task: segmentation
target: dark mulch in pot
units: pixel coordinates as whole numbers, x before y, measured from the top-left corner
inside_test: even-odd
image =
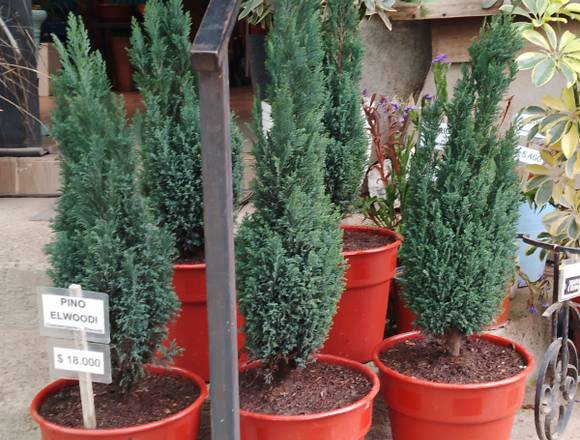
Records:
[[[319,362],[310,364],[305,368],[292,369],[280,379],[275,379],[269,384],[264,382],[264,374],[259,370],[253,369],[240,373],[240,408],[253,412],[278,415],[299,415],[314,414],[344,407],[354,403],[368,394],[372,386],[368,378],[361,373],[343,366]]]
[[[343,230],[343,252],[366,250],[385,246],[394,242],[394,239],[390,236],[381,235],[378,231],[366,230]]]
[[[197,399],[200,394],[198,386],[190,379],[176,376],[150,374],[136,384],[128,394],[119,396],[111,385],[93,384],[96,416],[98,429],[124,428],[156,421],[163,419],[184,409]],[[39,412],[42,417],[51,422],[61,426],[76,428],[82,428],[83,424],[79,385],[74,384],[61,389],[58,393],[48,396],[40,406]]]
[[[179,257],[179,259],[175,262],[178,264],[204,264],[205,262],[205,254],[204,249],[195,249],[191,254],[184,256],[183,255]]]
[[[448,355],[442,340],[433,338],[417,338],[400,343],[382,353],[380,357],[385,366],[406,375],[434,382],[453,384],[472,384],[498,381],[512,377],[521,372],[527,365],[525,361],[513,348],[501,346],[481,339],[465,339],[463,343],[460,356],[455,358]]]

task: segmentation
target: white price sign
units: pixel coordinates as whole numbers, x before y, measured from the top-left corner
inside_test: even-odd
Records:
[[[93,351],[89,351],[57,347],[53,347],[53,356],[54,368],[58,370],[62,370],[86,373],[97,375],[104,375],[105,371],[104,353]]]
[[[558,297],[560,302],[572,299],[580,296],[580,261],[570,259],[564,261],[560,267],[560,279]]]
[[[110,353],[109,346],[102,344],[87,344],[87,349],[79,349],[74,341],[56,340],[51,340],[49,343],[49,355],[51,359],[51,377],[56,378],[78,379],[80,374],[90,374],[92,382],[111,383],[111,376]]]
[[[74,297],[69,289],[45,288],[39,288],[41,315],[41,334],[56,337],[74,337],[75,333],[82,331],[86,332],[86,339],[93,342],[110,343],[108,295],[97,292],[82,291],[82,297]]]

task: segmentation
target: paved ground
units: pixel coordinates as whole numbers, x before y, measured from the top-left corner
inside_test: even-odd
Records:
[[[42,250],[44,245],[50,240],[49,220],[52,214],[55,199],[24,199],[0,198],[0,338],[0,416],[0,440],[39,440],[39,434],[28,415],[28,406],[33,396],[49,379],[45,340],[38,335],[36,287],[50,284],[46,274],[47,262]],[[526,408],[519,412],[515,423],[512,440],[522,440],[535,439],[533,412],[531,408],[531,392],[529,392]],[[376,406],[374,426],[366,440],[390,440],[387,415],[384,406],[378,401]],[[580,403],[567,435],[563,440],[580,440]],[[201,439],[208,440],[208,413],[206,409],[202,429]]]

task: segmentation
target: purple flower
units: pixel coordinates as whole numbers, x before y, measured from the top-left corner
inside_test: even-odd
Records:
[[[424,97],[425,100],[431,101],[433,99],[433,95],[429,94],[426,94]]]
[[[415,110],[416,110],[417,107],[414,105],[406,105],[404,108],[404,112],[407,113],[410,111]]]
[[[362,93],[363,97],[367,98],[368,96],[368,89],[364,88],[366,89],[363,89]]]
[[[448,64],[452,63],[448,60],[448,54],[442,53],[444,54],[440,54],[433,59],[432,64],[440,64],[438,63],[444,64]]]
[[[537,308],[533,305],[530,305],[528,308],[528,312],[532,314],[537,314],[538,312]]]
[[[400,104],[397,102],[392,102],[391,105],[393,111],[395,112],[399,110],[400,108]]]

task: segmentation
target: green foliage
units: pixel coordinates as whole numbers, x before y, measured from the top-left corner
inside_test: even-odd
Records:
[[[542,163],[527,165],[527,173],[522,180],[528,202],[539,209],[549,204],[557,209],[544,215],[543,222],[546,232],[539,235],[539,239],[547,243],[575,247],[580,247],[580,193],[577,182],[580,172],[579,150],[580,134],[580,122],[577,115],[580,104],[580,38],[569,30],[561,31],[561,24],[573,20],[580,20],[580,4],[564,0],[523,1],[517,6],[506,5],[502,9],[526,20],[518,23],[523,37],[530,43],[534,50],[521,54],[517,60],[521,70],[531,70],[531,79],[534,86],[539,87],[549,82],[559,73],[566,82],[559,97],[547,96],[543,98],[543,107],[533,106],[524,109],[528,116],[525,122],[530,124],[529,141],[539,133],[543,136],[544,143],[540,150]],[[547,252],[543,249],[539,255],[543,259]]]
[[[191,22],[189,14],[183,11],[181,0],[150,0],[147,4],[143,27],[134,22],[131,43],[130,56],[135,69],[135,80],[146,104],[146,113],[136,118],[142,155],[144,189],[162,226],[166,227],[174,234],[180,259],[196,257],[203,251],[204,242],[203,231],[203,199],[199,102],[190,57],[190,38]],[[236,124],[232,120],[232,145],[234,200],[237,200],[242,172],[239,156],[242,142]]]
[[[144,374],[143,365],[154,360],[154,356],[166,335],[166,324],[178,310],[178,302],[171,288],[173,249],[170,235],[154,226],[143,199],[139,194],[136,178],[136,158],[130,130],[126,125],[122,100],[111,93],[103,60],[97,52],[91,52],[88,37],[81,20],[71,16],[68,25],[69,42],[66,47],[57,40],[56,45],[61,58],[62,68],[55,80],[56,108],[53,114],[53,135],[58,140],[62,158],[63,193],[58,203],[57,215],[53,225],[55,239],[47,249],[52,267],[50,274],[56,286],[65,288],[72,283],[82,284],[83,289],[108,293],[110,297],[111,345],[114,382],[123,391]]]
[[[446,104],[439,96],[432,102],[425,101],[419,128],[420,136],[412,163],[403,231],[405,238],[400,257],[405,268],[404,293],[406,302],[418,317],[417,324],[428,333],[438,335],[457,333],[470,334],[479,331],[493,319],[505,294],[506,284],[514,272],[516,228],[519,194],[514,155],[517,145],[516,126],[511,127],[502,136],[497,125],[502,99],[516,73],[515,54],[522,46],[521,40],[508,17],[498,17],[483,27],[480,37],[470,46],[471,67],[464,67],[463,76],[456,85],[453,99]],[[444,114],[448,119],[449,137],[442,155],[436,149],[436,140]],[[444,65],[434,65],[438,69],[445,69]],[[438,84],[440,89],[447,84]]]
[[[349,209],[357,197],[364,172],[366,161],[368,140],[365,134],[363,120],[360,107],[360,92],[359,85],[361,74],[361,64],[363,52],[362,42],[357,28],[358,22],[358,14],[352,0],[327,0],[327,12],[323,24],[323,37],[325,53],[324,60],[324,68],[327,81],[328,95],[325,107],[324,123],[330,138],[327,148],[325,166],[326,171],[325,180],[326,190],[334,204],[344,213]]]
[[[262,360],[268,368],[283,363],[302,365],[323,343],[329,329],[343,285],[340,221],[324,191],[322,166],[327,142],[323,125],[324,86],[318,0],[280,0],[277,4],[275,24],[267,40],[267,68],[272,78],[268,94],[272,104],[273,129],[265,136],[260,123],[261,116],[257,105],[255,132],[258,140],[254,148],[256,161],[255,202],[256,212],[242,224],[238,235],[237,248],[238,294],[240,309],[245,317],[246,346],[252,358]]]

